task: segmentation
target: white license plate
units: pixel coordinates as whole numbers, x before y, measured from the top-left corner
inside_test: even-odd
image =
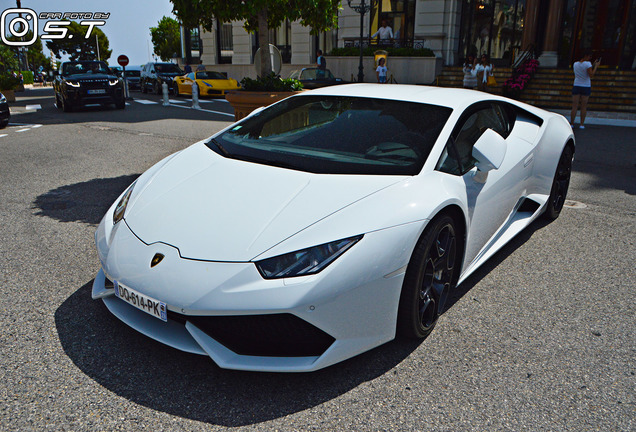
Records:
[[[86,91],[88,92],[86,93],[90,94],[105,94],[106,92],[106,90],[104,89],[94,89]]]
[[[132,306],[145,312],[163,321],[167,321],[167,313],[166,304],[123,285],[114,280],[115,295],[119,298]]]

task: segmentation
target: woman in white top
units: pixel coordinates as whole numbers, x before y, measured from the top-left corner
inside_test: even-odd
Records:
[[[587,105],[591,91],[591,80],[600,64],[600,58],[595,61],[593,66],[591,62],[592,52],[585,52],[582,58],[573,64],[573,70],[575,77],[572,90],[572,95],[571,126],[573,127],[579,105],[580,103],[580,129],[585,129],[584,123],[586,116]]]
[[[488,76],[493,76],[494,66],[490,62],[488,54],[482,54],[480,62],[476,65],[475,70],[478,80],[478,89],[482,91],[487,91],[487,82]]]
[[[475,89],[478,85],[475,67],[475,59],[473,55],[469,55],[466,59],[463,65],[463,74],[464,72],[463,86],[464,88]]]

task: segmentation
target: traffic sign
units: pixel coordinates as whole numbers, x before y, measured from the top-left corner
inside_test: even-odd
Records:
[[[129,60],[127,56],[125,55],[119,55],[117,59],[118,64],[123,67],[127,66],[129,64]]]

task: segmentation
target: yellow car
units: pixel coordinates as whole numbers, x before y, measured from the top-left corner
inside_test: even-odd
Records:
[[[227,78],[221,73],[213,71],[196,71],[175,78],[175,82],[174,91],[176,96],[181,95],[192,95],[192,83],[196,82],[200,96],[225,96],[226,91],[239,89],[240,85],[236,80]]]

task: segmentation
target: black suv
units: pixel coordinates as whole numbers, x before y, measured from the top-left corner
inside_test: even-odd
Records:
[[[116,108],[125,109],[125,97],[123,80],[116,76],[103,61],[69,61],[61,64],[60,74],[55,77],[54,86],[57,107],[67,112],[75,107],[90,104],[115,104]]]
[[[174,78],[185,74],[175,63],[160,63],[152,62],[144,65],[141,70],[140,77],[140,82],[141,92],[145,93],[149,91],[158,94],[162,94],[162,85],[164,81],[167,84],[170,92],[172,93],[174,89]]]

